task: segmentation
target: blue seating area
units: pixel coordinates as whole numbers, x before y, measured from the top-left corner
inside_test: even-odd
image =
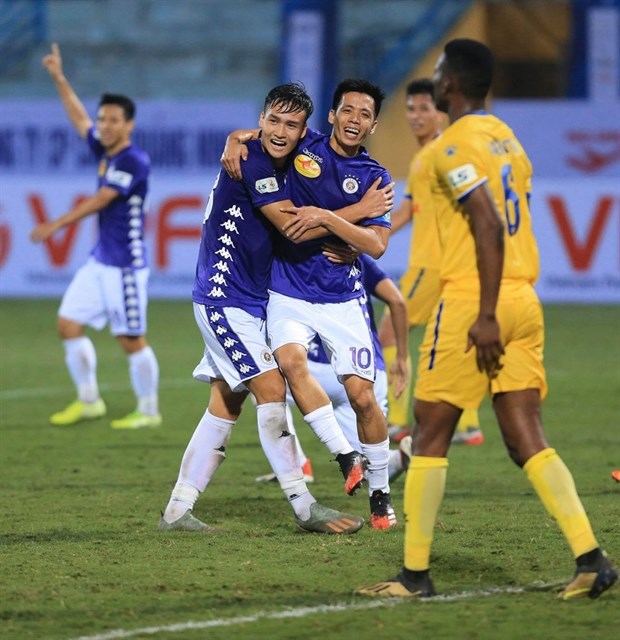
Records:
[[[3,61],[0,71],[3,97],[42,97],[51,95],[52,89],[40,63],[51,41],[60,42],[67,74],[82,96],[98,96],[104,84],[109,91],[126,92],[138,98],[244,98],[261,100],[266,88],[279,81],[281,0],[1,0],[0,47]],[[428,40],[431,30],[446,28],[445,20],[434,25],[427,16],[443,12],[448,4],[455,16],[470,3],[449,0],[333,0],[335,11],[339,5],[340,76],[365,76],[380,82],[395,83],[393,76],[403,73],[392,51],[403,56],[408,70],[414,61],[409,59],[415,52],[403,45],[403,41]]]

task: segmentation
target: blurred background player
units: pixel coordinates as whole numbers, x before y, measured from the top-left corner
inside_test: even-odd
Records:
[[[145,204],[147,200],[150,160],[146,153],[132,145],[131,136],[134,126],[135,105],[128,97],[104,93],[99,104],[96,127],[63,73],[61,55],[57,44],[53,44],[50,54],[44,57],[43,62],[55,84],[69,119],[81,137],[86,139],[95,156],[100,160],[97,192],[57,219],[39,224],[31,233],[31,240],[40,243],[61,229],[93,214],[98,214],[99,237],[86,264],[78,270],[63,297],[58,314],[58,333],[63,341],[66,364],[77,391],[77,399],[61,411],[52,415],[49,421],[56,426],[71,425],[83,420],[99,418],[106,414],[106,405],[100,396],[96,373],[97,359],[93,343],[84,333],[85,324],[99,330],[109,321],[111,332],[128,356],[131,383],[137,399],[137,409],[124,417],[111,422],[112,428],[129,429],[160,426],[162,420],[158,408],[159,366],[153,351],[146,341],[147,290],[149,271],[144,240]]]
[[[564,601],[582,597],[596,598],[618,581],[618,573],[598,544],[568,468],[546,440],[541,419],[541,402],[548,390],[543,362],[544,326],[542,308],[533,286],[539,276],[539,258],[529,210],[532,170],[531,162],[509,126],[484,110],[493,75],[494,57],[486,45],[471,39],[455,39],[446,44],[436,66],[434,80],[438,107],[448,110],[450,124],[434,147],[431,165],[433,186],[443,194],[436,210],[443,247],[441,266],[442,293],[425,333],[415,387],[413,452],[405,484],[405,520],[404,563],[401,572],[390,580],[359,588],[356,593],[368,596],[430,597],[436,593],[429,572],[431,547],[438,513],[444,496],[450,443],[463,405],[490,392],[501,433],[510,457],[524,472],[550,515],[556,520],[576,560],[575,576],[559,595]]]
[[[411,81],[406,87],[406,117],[421,149],[411,161],[405,195],[399,207],[392,215],[392,234],[409,223],[413,222],[407,271],[402,275],[399,284],[402,294],[406,298],[409,327],[425,326],[438,299],[440,290],[439,271],[441,256],[440,240],[436,224],[429,172],[430,145],[441,133],[445,115],[436,108],[432,79],[423,78]],[[388,423],[392,441],[397,442],[410,433],[409,412],[411,401],[411,386],[407,387],[399,397],[395,397],[391,382],[388,387]],[[485,439],[479,425],[477,408],[464,409],[452,442],[473,445],[482,445]],[[396,354],[396,346],[392,323],[387,312],[383,317],[379,327],[379,333],[388,372],[390,370]]]
[[[396,285],[370,256],[363,254],[359,256],[362,269],[362,281],[365,291],[364,302],[367,312],[373,339],[376,365],[375,394],[379,405],[385,416],[387,412],[387,373],[378,337],[371,295],[383,302],[390,311],[390,319],[393,324],[397,345],[397,358],[403,362],[408,358],[408,327],[405,301]],[[361,447],[356,426],[356,417],[343,386],[335,374],[328,357],[319,338],[315,337],[308,350],[308,367],[310,372],[327,393],[333,405],[336,418],[351,446],[358,451]],[[390,451],[388,470],[390,482],[397,478],[407,468],[411,452],[411,437],[407,436],[401,440],[399,447]],[[303,451],[299,438],[297,438],[298,450],[307,481],[314,481],[314,475],[310,461]],[[287,402],[289,429],[295,432],[295,428],[291,408],[295,402],[288,391]],[[268,482],[276,479],[274,474],[267,474],[256,478],[257,482]],[[401,389],[408,385],[407,377],[396,380],[396,387]],[[407,368],[401,365],[399,372],[407,372]]]

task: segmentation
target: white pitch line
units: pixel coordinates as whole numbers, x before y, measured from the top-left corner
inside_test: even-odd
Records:
[[[18,389],[0,390],[0,400],[17,400],[41,397],[51,397],[71,393],[75,390],[68,386],[63,387],[25,388]],[[196,382],[190,375],[186,378],[176,379],[160,380],[159,385],[160,388],[180,388],[187,387]],[[128,379],[127,384],[101,384],[99,389],[103,392],[113,393],[118,392],[127,391],[131,389]]]
[[[156,635],[160,633],[175,632],[233,626],[256,622],[260,620],[272,620],[292,618],[302,618],[310,615],[369,609],[392,606],[404,603],[411,604],[411,600],[406,598],[384,598],[354,603],[341,603],[289,609],[281,611],[203,621],[192,621],[168,625],[147,627],[131,630],[118,629],[100,634],[76,637],[69,640],[115,640],[129,638],[140,635]],[[487,597],[508,594],[516,594],[531,591],[546,591],[565,583],[557,582],[517,587],[500,587],[435,596],[416,601],[422,603],[451,602],[473,598]]]

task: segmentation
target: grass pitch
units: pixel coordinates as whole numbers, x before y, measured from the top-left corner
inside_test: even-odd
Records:
[[[0,301],[0,486],[2,490],[0,618],[0,637],[10,640],[42,639],[51,640],[145,638],[164,640],[412,639],[548,639],[611,638],[620,625],[620,587],[597,600],[562,603],[555,598],[556,585],[568,580],[574,570],[570,552],[522,473],[507,458],[487,401],[480,412],[487,442],[480,448],[452,448],[446,493],[433,546],[433,579],[443,598],[426,602],[376,602],[351,595],[357,585],[391,577],[400,569],[403,543],[402,478],[392,488],[401,526],[383,533],[366,528],[351,537],[309,535],[296,530],[290,509],[277,486],[256,485],[253,478],[269,470],[258,443],[253,407],[249,403],[233,432],[226,461],[196,506],[196,515],[223,530],[215,536],[158,533],[155,527],[174,483],[183,450],[208,401],[208,386],[192,381],[191,372],[203,351],[189,303],[155,302],[151,303],[149,337],[161,365],[161,429],[119,433],[109,428],[109,420],[134,409],[125,357],[107,332],[92,334],[98,352],[100,385],[109,410],[107,418],[67,428],[49,427],[48,416],[74,398],[54,325],[57,301]],[[543,412],[548,438],[571,469],[601,545],[620,562],[620,486],[610,478],[610,470],[620,467],[620,307],[584,306],[548,306],[546,358],[550,390]],[[298,431],[315,469],[314,495],[325,504],[368,516],[368,501],[363,491],[351,499],[344,494],[339,469],[309,430],[301,424]]]

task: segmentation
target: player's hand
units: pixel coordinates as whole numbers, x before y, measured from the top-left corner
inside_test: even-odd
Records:
[[[327,217],[335,215],[330,211],[313,206],[293,207],[282,208],[281,211],[292,214],[291,220],[287,221],[283,226],[284,235],[289,239],[293,241],[298,239],[307,231],[322,226]]]
[[[245,143],[252,138],[252,134],[241,134],[237,130],[227,137],[224,149],[220,159],[221,164],[228,175],[231,179],[239,181],[242,177],[241,162],[247,160],[248,156],[248,149]]]
[[[327,242],[322,245],[322,254],[331,262],[337,264],[352,264],[361,253],[349,245],[336,242]]]
[[[50,237],[58,229],[54,221],[48,221],[50,222],[45,222],[38,225],[34,228],[30,235],[30,240],[34,242],[40,242],[44,241]]]
[[[396,358],[391,365],[388,374],[388,378],[393,390],[394,397],[398,399],[409,385],[411,373],[409,364],[407,358]]]
[[[42,64],[48,71],[52,78],[56,78],[62,76],[62,61],[59,47],[57,43],[51,43],[51,53],[47,54],[42,60]]]
[[[392,182],[382,188],[378,188],[381,182],[381,178],[378,178],[366,192],[360,201],[360,204],[367,208],[367,212],[366,217],[370,218],[374,218],[382,216],[393,209],[395,196],[394,187],[395,183]]]
[[[494,316],[486,316],[480,315],[469,329],[467,346],[464,352],[468,353],[474,345],[476,350],[477,367],[480,372],[485,372],[491,378],[495,378],[503,367],[500,360],[505,351],[500,336],[500,329],[499,324]]]

